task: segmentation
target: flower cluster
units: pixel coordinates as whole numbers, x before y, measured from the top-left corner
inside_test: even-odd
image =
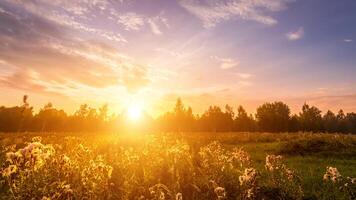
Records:
[[[9,177],[14,174],[19,170],[32,169],[36,171],[37,170],[42,167],[49,158],[55,154],[55,150],[52,145],[44,145],[40,143],[41,139],[40,137],[35,137],[37,138],[33,138],[33,141],[23,148],[15,152],[10,152],[6,153],[6,162],[10,165],[4,170],[2,175],[6,177]]]
[[[281,169],[284,167],[282,160],[282,156],[280,155],[267,155],[266,158],[265,168],[270,171],[273,171]]]
[[[251,164],[251,158],[249,154],[241,148],[234,148],[231,154],[231,159],[232,157],[233,161],[237,161],[240,165],[240,167],[246,166],[250,166]]]
[[[216,187],[214,190],[214,191],[217,196],[218,200],[226,199],[226,195],[225,188],[221,187]]]
[[[257,181],[259,176],[257,170],[253,168],[246,168],[241,176],[239,176],[240,185],[245,188],[246,188],[245,193],[246,198],[249,199],[254,198],[259,188],[258,185]]]
[[[110,183],[110,179],[112,174],[113,168],[109,165],[106,164],[102,156],[98,156],[95,160],[90,160],[88,165],[82,170],[81,175],[81,181],[84,187],[88,189],[90,191],[98,191],[99,193],[103,192],[109,187]]]
[[[338,169],[334,167],[329,167],[329,165],[326,169],[326,172],[323,177],[324,180],[327,181],[338,182],[339,179],[340,181],[341,175],[338,170]]]
[[[40,136],[33,138],[31,142],[8,147],[6,153],[1,154],[2,167],[0,171],[0,199],[41,199],[45,200],[54,199],[98,199],[175,200],[191,199],[195,200],[216,199],[220,200],[231,199],[302,199],[306,197],[303,192],[301,180],[296,171],[288,167],[281,155],[266,155],[264,169],[252,161],[250,154],[241,148],[236,147],[230,148],[218,142],[212,142],[206,145],[197,145],[189,143],[181,139],[171,139],[164,136],[158,137],[143,135],[140,142],[127,140],[120,143],[119,139],[108,143],[103,140],[87,141],[86,138],[68,137],[61,141],[53,140],[53,136],[46,138],[52,144],[45,144]],[[355,195],[356,179],[350,177],[344,178],[335,167],[328,167],[324,176],[326,189],[334,188],[333,193],[339,192],[337,198],[323,198],[326,199],[353,199]]]
[[[172,196],[171,192],[168,188],[168,187],[163,184],[157,184],[149,188],[150,193],[154,200],[161,200],[170,199]],[[178,195],[177,197],[179,198],[179,195],[177,194]]]

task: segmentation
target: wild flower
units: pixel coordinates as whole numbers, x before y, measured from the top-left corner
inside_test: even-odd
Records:
[[[200,160],[203,168],[204,168],[209,172],[207,173],[218,175],[232,169],[234,166],[231,157],[228,152],[224,150],[219,142],[213,142],[201,148],[200,149],[199,154],[200,156]]]
[[[356,184],[356,178],[348,177],[347,176],[347,181],[348,179],[351,184]]]
[[[166,185],[162,184],[157,184],[149,188],[150,193],[154,200],[160,200],[171,199],[172,197],[171,191],[170,191]]]
[[[71,162],[70,161],[70,158],[68,156],[64,155],[63,154],[63,158],[62,156],[64,162],[67,163]]]
[[[258,174],[255,168],[247,168],[243,171],[245,172],[240,176],[239,177],[240,184],[242,188],[246,188],[245,189],[244,193],[246,198],[250,199],[254,197],[255,197],[256,194],[258,189],[259,189],[258,187],[257,180],[259,175]]]
[[[8,177],[7,178],[11,176],[16,173],[18,169],[16,165],[9,165],[9,166],[5,168],[2,172],[2,176],[4,177]]]
[[[46,160],[53,155],[54,155],[55,151],[52,145],[44,145],[39,142],[33,142],[31,143],[30,143],[25,147],[15,152],[8,152],[6,155],[6,161],[11,164],[13,164],[19,166],[32,167],[36,170],[41,167],[42,167]]]
[[[258,174],[256,170],[257,169],[251,168],[246,168],[243,174],[244,175],[239,176],[240,185],[247,185],[252,186],[250,185],[255,185],[257,180]]]
[[[249,199],[253,198],[256,194],[255,193],[255,188],[249,188],[248,190],[247,188],[247,193],[246,197]]]
[[[183,196],[182,193],[177,193],[176,196],[175,200],[183,200]]]
[[[240,165],[240,167],[246,166],[250,166],[251,164],[251,158],[249,154],[241,148],[234,148],[231,154],[231,157],[233,161],[237,161]]]
[[[32,142],[37,142],[41,143],[42,141],[42,137],[38,136],[32,138]]]
[[[280,155],[268,155],[267,154],[266,159],[265,167],[268,172],[269,179],[267,180],[270,182],[270,186],[274,188],[279,188],[277,189],[281,191],[281,194],[286,195],[285,199],[286,198],[301,199],[302,198],[304,194],[301,186],[300,177],[291,169],[286,166],[283,162],[283,157]]]
[[[294,171],[292,169],[284,167],[286,168],[284,168],[286,176],[289,181],[293,181],[294,178],[295,180],[296,175]]]
[[[216,194],[218,199],[220,200],[221,199],[225,199],[226,197],[226,195],[225,188],[221,187],[216,187],[214,190],[215,194]]]
[[[263,199],[266,194],[273,194],[275,198],[284,199],[303,199],[303,192],[298,173],[283,162],[283,157],[279,155],[270,155],[266,156],[265,170],[258,171],[254,166],[249,154],[241,148],[227,149],[220,142],[213,142],[198,148],[192,148],[183,140],[170,140],[166,137],[148,137],[138,145],[116,143],[112,142],[108,145],[104,142],[99,140],[91,143],[74,137],[68,137],[59,145],[56,140],[54,145],[44,143],[41,137],[31,139],[23,148],[10,147],[0,157],[3,165],[0,171],[0,191],[9,188],[6,192],[0,192],[0,196],[4,194],[4,199],[115,199],[158,200],[173,199],[178,200],[189,199]],[[347,197],[354,195],[356,178],[342,177],[336,168],[328,167],[323,179],[333,184],[327,184],[336,189]],[[45,141],[50,141],[46,136]]]
[[[92,160],[89,161],[89,165],[84,168],[81,173],[82,182],[84,186],[90,190],[96,190],[96,189],[100,190],[104,187],[107,187],[112,174],[113,168],[112,166],[106,164],[103,159],[102,156],[98,156],[96,159]]]
[[[341,174],[339,173],[338,169],[334,167],[329,167],[329,165],[326,169],[326,173],[324,174],[323,179],[326,181],[330,181],[330,180],[335,183],[336,182],[341,178]]]
[[[282,156],[280,155],[267,155],[266,157],[266,161],[265,168],[270,171],[272,171],[280,169],[283,167],[282,158]]]

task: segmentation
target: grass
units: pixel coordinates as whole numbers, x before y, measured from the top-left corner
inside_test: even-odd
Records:
[[[39,188],[27,188],[31,178],[39,187],[55,180],[44,180],[33,172],[30,177],[27,171],[20,180],[17,174],[11,177],[12,184],[17,184],[15,194],[11,194],[8,179],[3,178],[0,196],[8,198],[24,198],[29,193],[38,197],[49,197],[56,199],[56,193],[65,194],[67,198],[85,198],[120,199],[140,199],[135,195],[139,194],[146,199],[160,199],[155,194],[165,194],[165,199],[175,199],[175,195],[183,193],[183,199],[247,199],[245,192],[249,189],[255,193],[254,199],[273,199],[278,197],[282,199],[350,199],[355,198],[355,187],[350,187],[352,191],[340,191],[335,187],[331,187],[322,180],[327,166],[337,167],[343,177],[356,177],[356,136],[349,135],[299,133],[196,133],[114,134],[100,133],[94,134],[80,133],[5,133],[0,135],[0,159],[3,169],[8,165],[4,153],[26,147],[33,137],[42,136],[41,143],[52,145],[56,152],[52,159],[44,161],[47,166],[56,163],[62,162],[63,155],[69,156],[77,166],[69,169],[60,168],[56,170],[69,171],[58,174],[42,166],[41,170],[49,176],[57,177],[62,180],[61,184],[68,185],[74,194],[65,193],[63,187],[57,186],[38,193]],[[293,185],[286,187],[278,184],[286,181],[286,177],[278,177],[265,169],[266,155],[282,155],[285,166],[293,170],[300,178],[301,182],[285,182]],[[82,183],[81,187],[71,188],[83,181],[83,176],[79,170],[86,170],[91,174],[100,169],[94,166],[107,167],[104,169],[113,169],[109,177],[103,174],[100,180],[90,179],[92,185],[102,185],[102,188],[90,187]],[[238,164],[215,159],[229,157],[236,147],[242,147],[251,157],[251,164],[242,167]],[[238,180],[244,169],[252,167],[260,173],[259,183],[251,183],[245,188]],[[78,144],[88,148],[91,153],[79,155],[77,151]],[[207,152],[214,152],[212,157],[205,157],[201,154],[204,147]],[[303,190],[302,198],[295,189],[298,184]],[[225,169],[231,165],[235,167],[223,172],[210,170],[216,169]],[[70,174],[74,177],[81,175],[81,178],[61,178]],[[217,140],[222,148],[210,144]],[[221,186],[225,193],[219,193],[215,190]],[[208,168],[204,168],[203,164],[204,158],[207,162]],[[109,184],[115,184],[116,189],[111,189]],[[89,192],[92,196],[84,196]],[[212,186],[211,180],[217,185]],[[277,175],[284,173],[280,171]]]

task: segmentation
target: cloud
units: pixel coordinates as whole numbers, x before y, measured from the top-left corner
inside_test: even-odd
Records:
[[[144,25],[145,24],[144,17],[135,13],[131,12],[130,12],[123,15],[117,16],[118,20],[117,20],[119,24],[120,24],[124,25],[125,29],[125,30],[129,31],[132,30],[136,31],[141,29]]]
[[[177,51],[170,50],[165,48],[157,48],[154,50],[160,53],[161,53],[174,57],[183,57],[183,54]]]
[[[15,89],[28,90],[40,93],[54,93],[64,95],[74,95],[79,91],[96,91],[114,86],[132,89],[132,85],[125,80],[133,77],[139,80],[135,87],[136,90],[148,83],[140,80],[146,79],[146,73],[140,73],[136,72],[136,68],[144,68],[135,63],[131,58],[119,52],[118,49],[99,40],[94,40],[78,38],[73,35],[70,27],[60,24],[31,12],[27,12],[13,4],[5,2],[0,2],[1,11],[0,12],[0,39],[0,66],[5,68],[0,69],[0,85]]]
[[[349,43],[353,42],[353,40],[351,39],[344,39],[344,42]]]
[[[162,33],[162,32],[159,27],[159,26],[153,19],[149,19],[148,22],[149,25],[152,32],[157,35],[161,35]]]
[[[298,40],[304,37],[304,29],[305,28],[302,27],[298,28],[298,30],[291,32],[287,33],[286,36],[288,40],[293,41]]]
[[[123,25],[125,30],[130,31],[137,31],[142,30],[142,28],[146,25],[148,26],[152,33],[156,34],[157,35],[161,35],[163,34],[162,27],[166,27],[167,28],[169,27],[168,20],[164,17],[163,16],[164,12],[162,12],[156,16],[152,17],[146,17],[133,12],[129,12],[124,14],[119,13],[115,10],[111,10],[109,19],[115,20],[119,25]]]
[[[248,79],[252,77],[252,74],[244,73],[237,73],[237,76],[241,78],[242,79]]]
[[[47,20],[59,25],[76,30],[86,32],[110,41],[121,42],[127,42],[125,38],[118,33],[107,30],[96,28],[87,24],[95,19],[97,14],[95,12],[109,9],[110,3],[106,0],[98,0],[94,1],[80,0],[76,1],[66,0],[61,1],[33,0],[4,0],[2,7],[7,4],[13,10],[17,9],[30,14]],[[62,13],[62,10],[67,11]]]
[[[199,1],[193,0],[180,0],[179,4],[189,12],[198,18],[202,21],[205,28],[211,28],[224,21],[235,19],[251,20],[267,25],[273,25],[279,22],[269,14],[271,13],[280,11],[286,8],[288,2],[292,2],[289,0],[229,0],[225,1],[215,0],[203,0]]]
[[[162,27],[169,27],[167,19],[163,17],[164,13],[163,11],[156,16],[146,16],[131,12],[123,13],[119,6],[127,1],[121,0],[122,1],[99,0],[92,1],[84,0],[78,0],[74,1],[70,0],[56,0],[52,1],[44,0],[3,0],[10,4],[17,5],[19,8],[60,25],[73,29],[77,31],[86,32],[93,35],[95,37],[100,37],[103,39],[120,43],[127,43],[127,41],[119,32],[104,29],[105,26],[99,26],[94,23],[98,18],[107,22],[109,20],[113,20],[118,24],[123,26],[124,30],[131,31],[140,31],[146,24],[155,35],[162,35]]]
[[[220,68],[223,69],[230,69],[235,67],[239,65],[240,62],[237,60],[235,60],[231,58],[222,58],[215,56],[212,57],[212,58],[220,63]]]
[[[169,25],[166,18],[163,17],[159,15],[160,16],[152,17],[154,18],[149,18],[147,22],[149,25],[152,32],[157,35],[161,35],[162,33],[161,27],[164,26],[167,28],[169,27]]]

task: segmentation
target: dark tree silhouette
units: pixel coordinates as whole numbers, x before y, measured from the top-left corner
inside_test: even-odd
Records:
[[[65,129],[66,124],[67,120],[67,114],[62,110],[58,110],[53,107],[52,103],[48,103],[40,110],[38,114],[34,116],[33,122],[34,130],[49,131],[64,131]]]
[[[227,105],[226,107],[226,111],[224,113],[219,106],[210,106],[208,110],[204,112],[200,119],[200,126],[202,130],[217,132],[228,131],[232,131],[233,127],[233,115],[232,109],[231,107]]]
[[[338,120],[334,113],[332,111],[328,110],[323,117],[323,129],[328,132],[337,132],[338,128]]]
[[[318,108],[314,106],[310,107],[309,105],[305,103],[302,108],[302,112],[300,112],[299,117],[299,122],[301,130],[303,131],[318,132],[322,130],[322,119],[321,112]]]
[[[255,118],[250,114],[248,114],[242,106],[238,107],[235,114],[233,106],[226,105],[224,111],[218,106],[210,106],[201,116],[193,114],[191,107],[186,107],[179,97],[172,111],[166,113],[155,119],[145,114],[143,120],[145,122],[133,127],[127,127],[128,123],[123,114],[113,114],[109,116],[109,108],[106,104],[97,109],[93,108],[86,104],[81,105],[77,111],[71,115],[66,114],[63,110],[59,110],[54,107],[52,103],[48,103],[35,114],[33,114],[33,110],[28,101],[28,96],[24,95],[22,99],[22,105],[11,107],[0,106],[0,132],[7,132],[30,131],[43,131],[47,132],[62,131],[83,131],[87,132],[110,131],[119,131],[132,130],[139,131],[144,130],[167,131],[173,131],[177,132],[186,131],[204,131],[219,132],[234,131],[238,132],[245,131],[256,131],[281,132],[285,131],[292,132],[300,131],[323,132],[356,133],[356,113],[345,113],[340,109],[336,115],[332,112],[328,111],[322,116],[321,112],[317,107],[304,104],[301,111],[298,115],[290,115],[290,110],[288,106],[282,102],[266,103],[258,107],[256,113]]]
[[[175,106],[172,112],[168,112],[158,119],[158,129],[160,129],[166,131],[191,131],[195,129],[195,127],[196,121],[191,108],[190,107],[186,108],[185,107],[181,99],[179,97],[176,102]]]
[[[252,116],[248,116],[247,112],[245,110],[242,106],[239,106],[237,110],[237,115],[234,121],[234,130],[237,131],[255,131],[256,129],[256,124]]]
[[[290,118],[290,110],[288,106],[282,102],[276,102],[272,103],[266,103],[261,106],[257,108],[256,117],[259,129],[262,131],[277,132],[288,131],[288,127]]]

